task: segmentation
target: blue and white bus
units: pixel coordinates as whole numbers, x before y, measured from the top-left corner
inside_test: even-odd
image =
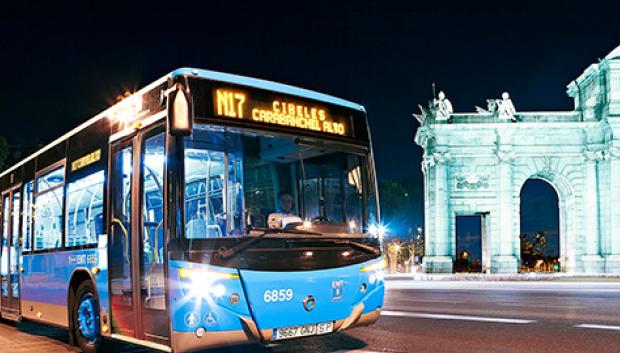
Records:
[[[177,69],[125,99],[0,174],[1,222],[0,272],[1,280],[0,312],[3,319],[36,321],[68,328],[71,343],[86,352],[101,351],[106,339],[120,340],[166,351],[180,352],[247,343],[268,344],[280,340],[338,332],[355,326],[373,324],[379,317],[383,305],[384,287],[377,191],[371,139],[363,106],[317,92],[268,81],[198,69]]]

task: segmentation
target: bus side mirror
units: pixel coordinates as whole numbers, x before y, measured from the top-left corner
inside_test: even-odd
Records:
[[[191,135],[193,127],[193,121],[194,115],[192,98],[188,88],[185,87],[182,83],[178,82],[168,95],[167,105],[168,121],[168,129],[171,135],[176,136],[187,136]]]

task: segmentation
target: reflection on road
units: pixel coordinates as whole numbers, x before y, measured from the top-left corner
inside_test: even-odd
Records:
[[[74,352],[68,344],[68,336],[66,330],[30,322],[21,323],[16,325],[5,321],[0,321],[0,352],[5,353],[47,352],[70,353]],[[252,345],[232,347],[206,351],[210,353],[243,353],[247,352],[260,353],[313,352],[335,352],[362,351],[366,345],[363,341],[343,333],[338,333],[328,336],[316,337],[287,341],[269,346],[259,345]],[[135,353],[156,353],[157,351],[113,341],[110,345],[110,352]]]
[[[378,352],[401,353],[405,352],[418,353],[509,352],[513,353],[528,352],[547,353],[566,352],[618,352],[618,339],[620,332],[620,281],[599,282],[525,282],[484,282],[408,281],[389,280],[387,284],[385,314],[377,324],[331,335],[293,340],[266,347],[258,345],[211,350],[204,353],[293,353],[374,353]],[[0,353],[52,352],[66,353],[73,352],[67,344],[68,339],[65,330],[29,323],[15,325],[0,322]],[[148,349],[115,342],[109,351],[125,353],[156,353]]]

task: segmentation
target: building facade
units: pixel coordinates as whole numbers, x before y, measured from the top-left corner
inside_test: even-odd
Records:
[[[414,141],[424,149],[423,159],[426,242],[423,264],[425,271],[431,273],[452,272],[456,254],[456,216],[479,215],[481,219],[482,270],[489,273],[517,273],[520,267],[520,191],[525,182],[532,178],[546,180],[557,191],[559,203],[559,261],[561,271],[571,273],[620,273],[620,45],[602,60],[590,66],[576,79],[568,85],[567,93],[575,102],[574,110],[565,112],[516,112],[507,92],[499,99],[490,99],[486,108],[476,107],[476,113],[454,113],[451,105],[443,93],[416,116],[420,123]]]

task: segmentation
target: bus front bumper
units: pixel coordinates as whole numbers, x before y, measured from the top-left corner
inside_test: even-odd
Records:
[[[203,336],[199,337],[195,332],[173,332],[172,343],[174,353],[180,353],[193,352],[210,348],[261,343],[266,344],[273,342],[273,336],[274,328],[259,330],[255,322],[251,318],[240,317],[241,323],[244,329],[232,331],[206,332]],[[339,332],[350,328],[370,325],[376,322],[380,318],[381,309],[379,308],[373,311],[363,314],[364,308],[364,304],[358,304],[352,311],[349,317],[334,322],[334,332]]]

